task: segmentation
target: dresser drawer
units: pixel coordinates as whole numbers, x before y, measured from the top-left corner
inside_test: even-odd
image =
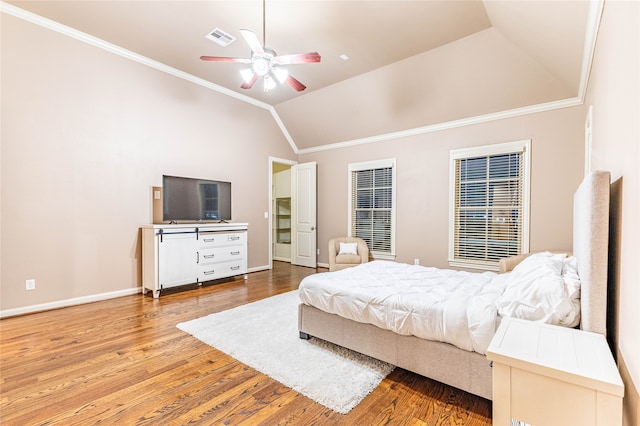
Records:
[[[235,275],[243,273],[243,261],[239,258],[238,260],[226,262],[209,264],[203,264],[199,265],[199,276],[198,280],[201,282]]]
[[[237,246],[217,247],[211,248],[205,248],[198,251],[198,264],[207,264],[218,263],[242,259],[244,256],[243,246]]]
[[[234,245],[244,245],[245,233],[241,232],[220,232],[212,233],[203,232],[199,234],[199,240],[198,238],[200,248],[205,248],[222,247]]]

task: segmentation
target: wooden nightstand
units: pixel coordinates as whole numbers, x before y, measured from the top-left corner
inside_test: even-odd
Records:
[[[622,401],[624,387],[616,365],[603,335],[562,327],[509,318],[504,318],[487,351],[487,358],[493,362],[493,424],[509,426],[512,418],[533,425],[622,425]]]

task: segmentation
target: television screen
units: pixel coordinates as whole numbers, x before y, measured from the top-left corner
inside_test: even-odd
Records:
[[[163,175],[163,221],[231,221],[231,182],[180,177]]]

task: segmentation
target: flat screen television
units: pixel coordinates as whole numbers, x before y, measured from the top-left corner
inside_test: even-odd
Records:
[[[231,221],[231,183],[222,181],[180,177],[163,175],[163,221],[175,222],[182,221],[196,221],[200,222],[215,221]]]

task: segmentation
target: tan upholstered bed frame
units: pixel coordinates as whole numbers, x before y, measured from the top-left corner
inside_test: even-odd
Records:
[[[492,399],[492,372],[490,363],[485,356],[475,352],[469,352],[446,343],[425,340],[410,336],[404,336],[367,324],[357,322],[324,312],[302,303],[299,307],[298,327],[301,334],[317,337],[370,356],[488,399]],[[610,176],[609,172],[598,171],[585,176],[574,197],[573,255],[578,259],[578,268],[581,279],[581,328],[589,331],[606,334],[606,313]],[[506,262],[508,270],[515,266],[515,262]]]

